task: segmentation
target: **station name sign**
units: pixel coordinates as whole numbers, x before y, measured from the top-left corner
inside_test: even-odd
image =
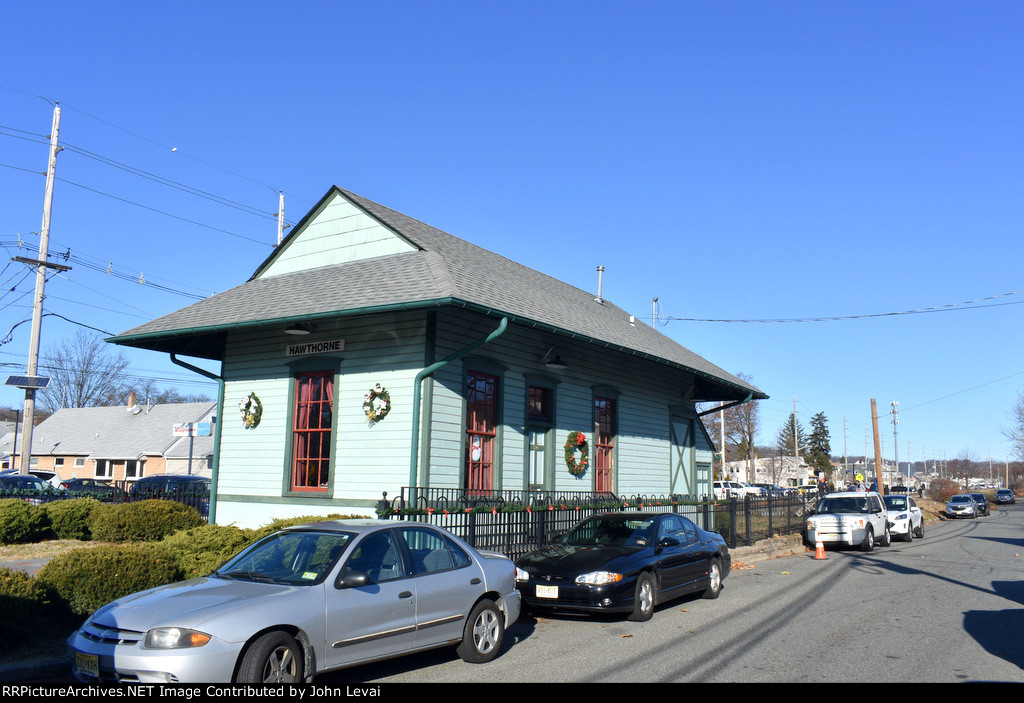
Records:
[[[345,339],[315,341],[292,344],[287,346],[287,356],[294,356],[314,354],[333,353],[344,351],[345,345]]]

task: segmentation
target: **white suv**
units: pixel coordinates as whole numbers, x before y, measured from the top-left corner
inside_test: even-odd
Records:
[[[871,551],[877,543],[883,546],[889,546],[891,542],[887,509],[881,496],[875,492],[843,492],[827,494],[818,504],[806,522],[808,544],[815,545],[819,540],[824,544],[859,546],[864,551]]]

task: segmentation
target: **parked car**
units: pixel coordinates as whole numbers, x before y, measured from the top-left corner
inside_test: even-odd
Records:
[[[978,516],[990,516],[990,505],[987,497],[982,493],[971,493],[970,496],[973,501],[978,505]]]
[[[912,497],[904,495],[887,495],[883,497],[889,517],[890,531],[893,538],[905,541],[912,541],[914,537],[923,538],[923,512]]]
[[[1000,504],[1015,504],[1015,495],[1011,489],[998,489],[995,495],[994,502]]]
[[[876,543],[888,547],[891,542],[889,515],[881,496],[875,492],[840,492],[829,494],[822,498],[806,521],[806,535],[808,543],[816,545],[819,540],[826,546],[832,545],[859,546],[862,551],[872,551]]]
[[[774,484],[768,483],[758,483],[753,485],[759,489],[762,496],[773,496],[771,497],[786,495],[786,490]]]
[[[733,481],[715,481],[713,484],[713,491],[715,499],[742,498],[746,495],[750,495],[755,498],[760,496],[760,490],[743,482]]]
[[[98,479],[88,478],[76,478],[61,482],[61,488],[65,491],[72,494],[80,494],[88,496],[93,496],[100,500],[111,502],[123,501],[127,496],[126,492],[117,486]]]
[[[189,475],[160,474],[156,475],[146,476],[135,481],[131,486],[129,494],[133,496],[139,496],[163,491],[184,490],[188,489],[195,490],[209,490],[211,480],[205,477]]]
[[[148,499],[164,499],[171,500],[195,507],[204,516],[208,514],[211,479],[193,475],[158,474],[144,477],[137,480],[131,486],[128,493],[128,500],[132,501]]]
[[[39,478],[47,483],[56,490],[60,490],[62,481],[60,477],[56,472],[36,470],[29,470],[29,475]]]
[[[749,495],[754,498],[759,498],[763,494],[760,488],[742,481],[733,482],[739,484],[741,492],[740,497],[747,495]]]
[[[20,498],[32,504],[40,504],[53,498],[57,491],[49,484],[36,476],[16,474],[0,475],[0,497],[9,497]]]
[[[945,509],[946,515],[951,518],[976,518],[978,513],[977,505],[970,495],[964,494],[959,494],[951,497],[947,503]]]
[[[207,576],[147,590],[117,600],[97,610],[67,641],[76,678],[84,682],[127,680],[141,683],[188,682],[300,682],[327,671],[455,644],[458,655],[468,662],[489,662],[499,654],[506,629],[520,614],[520,598],[515,586],[515,565],[504,555],[479,552],[447,531],[430,525],[368,520],[339,520],[286,528],[252,545]]]
[[[533,610],[627,613],[630,620],[645,621],[651,619],[658,604],[690,593],[699,592],[706,598],[717,598],[731,567],[731,557],[722,535],[701,529],[685,517],[674,514],[608,513],[593,516],[580,522],[552,544],[524,556],[517,561],[517,586],[522,594],[524,607]]]

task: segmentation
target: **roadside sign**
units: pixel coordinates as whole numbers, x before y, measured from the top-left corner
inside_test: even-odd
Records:
[[[173,425],[172,430],[172,435],[180,437],[209,436],[212,434],[212,422],[200,422],[198,423],[178,423]]]

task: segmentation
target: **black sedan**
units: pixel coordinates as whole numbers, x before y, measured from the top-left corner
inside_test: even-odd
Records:
[[[703,530],[686,518],[675,514],[610,513],[593,516],[581,522],[550,545],[517,560],[517,585],[526,608],[591,612],[624,612],[633,621],[646,621],[652,617],[656,605],[689,593],[701,592],[705,598],[717,598],[731,567],[731,557],[724,540],[719,534]]]
[[[127,496],[126,492],[115,485],[96,479],[84,478],[66,480],[61,483],[61,488],[70,494],[76,496],[92,496],[102,501],[123,502]]]

